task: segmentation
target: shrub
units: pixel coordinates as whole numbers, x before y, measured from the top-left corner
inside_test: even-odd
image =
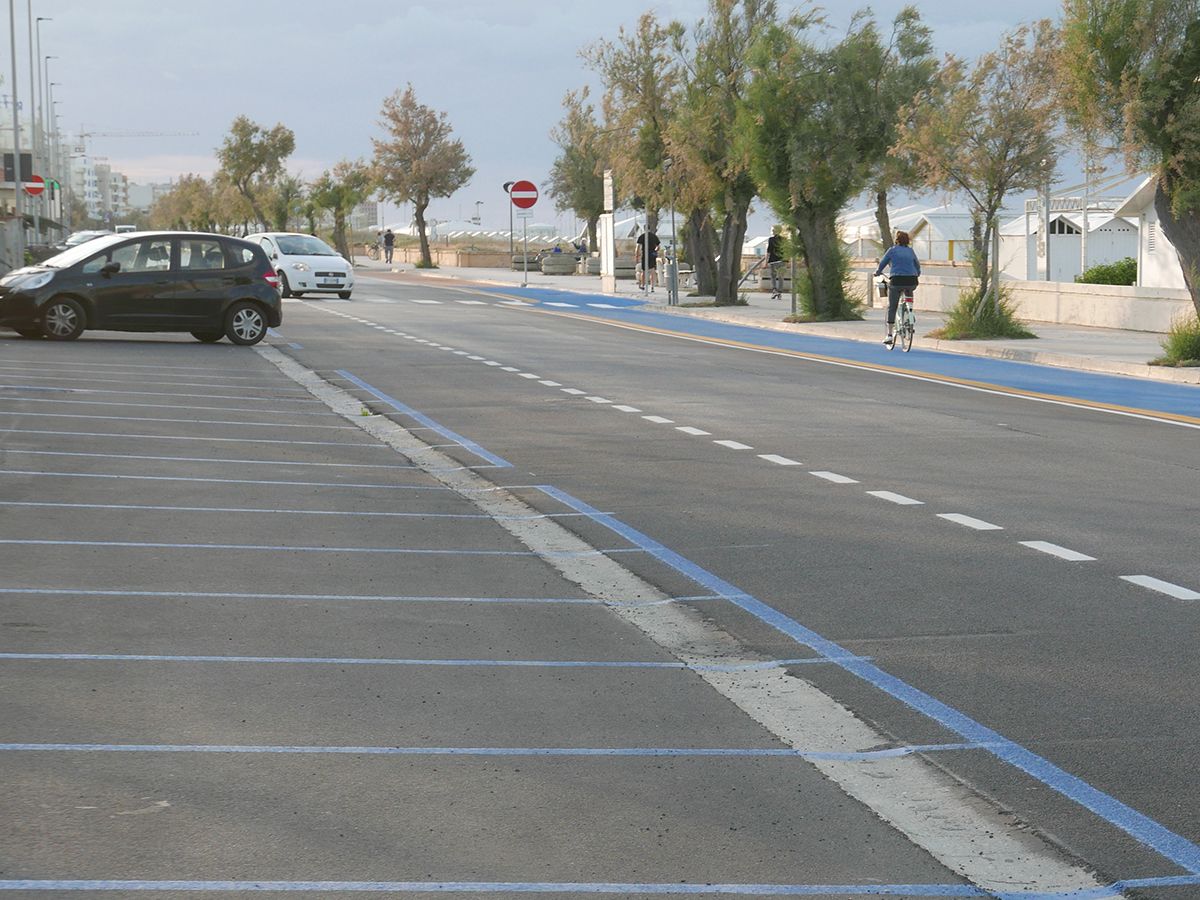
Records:
[[[1078,283],[1132,286],[1136,284],[1137,274],[1137,264],[1135,258],[1127,257],[1117,262],[1092,266],[1074,279]]]
[[[1026,339],[1037,337],[1018,321],[1012,308],[1010,293],[1004,285],[1000,286],[1000,301],[998,305],[994,303],[991,295],[981,296],[979,285],[975,284],[963,290],[957,303],[949,313],[943,327],[930,333],[931,338],[954,340],[998,338],[1013,338]]]
[[[1169,331],[1163,340],[1162,345],[1165,355],[1159,362],[1169,365],[1200,365],[1200,317],[1195,313],[1186,313],[1175,318]]]

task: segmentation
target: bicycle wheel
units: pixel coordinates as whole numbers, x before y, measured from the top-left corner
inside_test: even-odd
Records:
[[[377,246],[372,245],[367,247],[367,257],[371,260],[378,260],[380,256],[380,252]]]
[[[902,350],[907,353],[911,350],[915,334],[915,319],[910,311],[904,317],[901,333]]]

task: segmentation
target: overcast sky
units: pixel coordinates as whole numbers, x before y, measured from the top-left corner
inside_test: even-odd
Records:
[[[370,158],[382,98],[411,81],[421,102],[445,112],[478,170],[472,183],[449,200],[434,200],[429,215],[442,219],[473,216],[479,200],[484,225],[508,227],[508,210],[501,183],[523,177],[542,185],[557,151],[547,134],[560,118],[563,93],[596,81],[580,60],[579,49],[632,23],[648,8],[665,18],[692,22],[704,13],[705,0],[610,0],[582,3],[473,0],[442,2],[330,2],[326,0],[203,0],[32,0],[34,15],[54,18],[41,26],[41,54],[58,56],[48,64],[64,130],[196,132],[194,136],[90,139],[90,150],[138,182],[165,181],[184,173],[212,174],[215,151],[236,115],[245,114],[263,126],[283,122],[296,133],[296,149],[289,168],[310,179],[341,158]],[[971,57],[994,47],[1001,32],[1038,16],[1058,16],[1059,3],[1033,0],[928,0],[918,4],[940,51]],[[18,90],[25,97],[29,86],[25,0],[18,0]],[[571,226],[571,216],[552,213],[552,200],[542,198],[538,219]],[[828,3],[831,22],[843,28],[855,4]],[[888,0],[871,6],[880,20],[889,21],[904,3]],[[9,93],[9,59],[3,64],[4,93]]]

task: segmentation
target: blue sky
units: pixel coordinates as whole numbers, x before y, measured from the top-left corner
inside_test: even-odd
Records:
[[[579,49],[632,23],[649,8],[663,18],[691,22],[703,14],[706,3],[684,0],[651,4],[626,0],[584,4],[458,0],[452,3],[301,0],[207,0],[203,3],[154,0],[32,0],[34,15],[54,18],[41,26],[42,53],[60,57],[49,62],[63,127],[67,130],[197,132],[196,136],[91,139],[90,149],[138,181],[164,180],[186,172],[212,173],[214,152],[234,117],[242,113],[267,126],[282,121],[295,131],[297,148],[290,168],[310,179],[341,158],[369,157],[382,98],[411,81],[421,102],[445,111],[478,170],[473,182],[450,200],[435,201],[430,214],[442,219],[473,215],[479,200],[484,224],[508,225],[502,182],[520,177],[542,183],[557,151],[547,134],[560,118],[563,93],[596,81],[580,59]],[[928,0],[919,6],[940,50],[971,58],[994,47],[1002,31],[1041,16],[1058,16],[1057,3],[1023,1]],[[18,0],[18,93],[28,92],[23,0]],[[858,5],[827,4],[830,23],[842,28]],[[879,2],[872,7],[880,21],[891,20],[903,3]],[[555,215],[545,198],[537,209],[545,220],[571,224],[570,215]]]

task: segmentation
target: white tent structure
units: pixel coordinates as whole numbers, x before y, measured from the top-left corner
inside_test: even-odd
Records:
[[[1138,286],[1187,289],[1177,251],[1162,231],[1154,203],[1157,181],[1153,175],[1145,178],[1113,213],[1139,222],[1139,233],[1136,251]]]
[[[1138,226],[1127,218],[1113,214],[1114,203],[1101,201],[1089,207],[1086,219],[1082,211],[1052,212],[1049,219],[1049,275],[1044,280],[1070,282],[1083,272],[1083,230],[1087,228],[1087,267],[1116,262],[1124,258],[1137,256]],[[1036,215],[1025,215],[1011,220],[1001,226],[1001,271],[1014,278],[1033,281],[1039,278],[1038,251],[1038,235],[1040,224]]]
[[[889,220],[893,231],[904,230],[910,234],[913,248],[922,260],[963,262],[968,261],[972,238],[971,232],[972,216],[965,207],[948,205],[929,206],[923,205],[909,205],[889,209]],[[852,257],[862,259],[877,259],[883,252],[874,207],[848,211],[839,216],[838,226],[844,249]]]

